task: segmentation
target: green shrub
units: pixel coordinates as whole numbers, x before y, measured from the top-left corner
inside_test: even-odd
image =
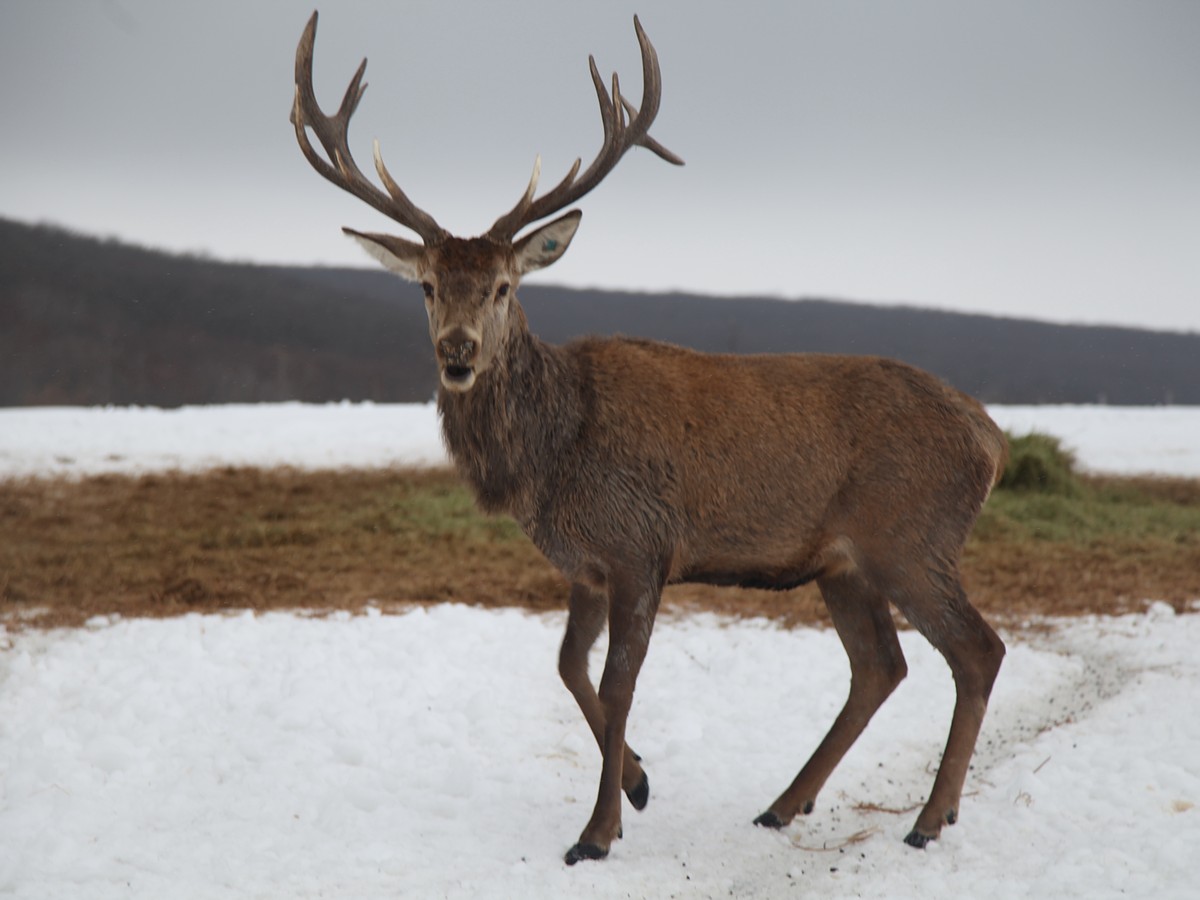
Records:
[[[999,483],[999,488],[1015,491],[1070,496],[1079,495],[1081,488],[1075,469],[1076,463],[1073,453],[1063,447],[1059,439],[1045,433],[1034,432],[1021,436],[1008,435],[1010,450],[1009,461]]]

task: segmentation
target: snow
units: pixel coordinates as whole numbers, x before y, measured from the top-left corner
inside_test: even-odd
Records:
[[[49,475],[80,476],[101,473],[133,473],[170,469],[196,471],[221,466],[289,466],[312,469],[448,464],[433,404],[313,404],[287,403],[183,407],[170,410],[134,407],[44,407],[0,409],[0,478]],[[1200,407],[1014,406],[991,406],[989,411],[1001,426],[1019,434],[1037,430],[1061,437],[1086,470],[1200,477]]]
[[[630,743],[644,756],[652,791],[646,811],[624,811],[625,835],[604,863],[565,867],[560,858],[589,817],[599,768],[598,751],[554,667],[563,618],[446,605],[397,615],[314,619],[282,614],[106,622],[76,631],[12,634],[2,658],[0,892],[22,897],[627,897],[931,896],[1194,897],[1200,782],[1199,617],[1156,607],[1146,616],[1076,622],[1044,637],[1012,641],[966,787],[960,822],[922,853],[901,844],[914,816],[858,809],[857,803],[900,809],[917,803],[928,789],[954,700],[948,668],[920,637],[901,635],[911,672],[831,779],[814,813],[778,834],[750,824],[788,782],[833,718],[845,694],[849,667],[834,633],[696,616],[659,622],[631,717]]]
[[[396,465],[448,465],[434,404],[315,404],[285,403],[179,407],[175,409],[136,407],[33,407],[0,409],[0,477],[55,475],[78,476],[103,473],[137,473],[160,470],[197,471],[222,466],[291,466],[304,469],[354,468]]]
[[[994,691],[957,823],[923,852],[902,845],[916,812],[890,813],[920,803],[931,783],[954,701],[949,669],[919,635],[901,634],[910,673],[833,775],[813,812],[777,834],[750,824],[790,780],[835,716],[848,688],[848,665],[835,633],[697,615],[662,618],[655,630],[630,720],[629,741],[645,759],[652,795],[644,813],[624,807],[624,835],[605,862],[566,867],[560,859],[586,822],[595,794],[600,759],[583,719],[554,671],[564,616],[443,605],[392,615],[195,615],[166,620],[96,620],[80,630],[0,632],[0,894],[21,897],[761,897],[1197,897],[1200,885],[1193,863],[1200,836],[1200,619],[1156,603],[1144,615],[1051,622],[1043,629],[1004,634],[1010,649]],[[436,463],[444,459],[431,406],[287,405],[258,407],[0,410],[0,476],[284,464],[310,468]],[[998,408],[991,411],[1007,427],[1040,429],[1063,436],[1090,469],[1200,474],[1200,409]]]

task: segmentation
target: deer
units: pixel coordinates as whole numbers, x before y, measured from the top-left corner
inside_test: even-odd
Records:
[[[963,784],[1006,645],[967,599],[958,568],[964,542],[1007,461],[1007,440],[979,402],[923,371],[886,358],[815,354],[717,355],[631,337],[588,337],[553,346],[533,335],[516,294],[521,278],[562,258],[581,223],[578,208],[538,225],[593,190],[635,145],[676,166],[684,161],[648,135],[662,99],[660,61],[637,16],[633,23],[641,51],[643,96],[637,108],[621,93],[615,72],[609,89],[588,57],[603,126],[602,146],[586,171],[578,158],[558,185],[538,196],[540,157],[521,199],[480,237],[453,237],[410,200],[386,168],[376,140],[373,163],[386,192],[359,170],[348,147],[348,124],[363,94],[364,58],[334,115],[325,115],[313,95],[312,64],[317,17],[314,12],[297,47],[292,122],[303,155],[318,173],[421,238],[342,229],[383,266],[422,288],[439,379],[437,404],[448,455],[484,513],[510,516],[570,585],[558,671],[601,749],[598,795],[590,819],[564,857],[567,864],[603,859],[623,833],[622,792],[636,811],[647,806],[650,786],[643,760],[626,742],[627,720],[665,585],[688,582],[784,591],[815,581],[851,665],[849,696],[824,738],[785,790],[753,822],[777,830],[812,812],[820,789],[875,713],[907,674],[893,607],[942,654],[952,673],[956,696],[949,733],[931,790],[904,842],[920,849],[957,821]],[[589,676],[588,651],[607,625],[609,643],[597,689]],[[311,130],[325,151],[323,158],[308,139]],[[791,737],[776,731],[769,739],[785,744]]]

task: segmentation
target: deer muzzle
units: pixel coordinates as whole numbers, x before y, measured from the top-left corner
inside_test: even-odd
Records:
[[[438,338],[435,347],[441,368],[441,382],[449,391],[466,391],[474,384],[480,343],[476,335],[462,328],[456,328]]]

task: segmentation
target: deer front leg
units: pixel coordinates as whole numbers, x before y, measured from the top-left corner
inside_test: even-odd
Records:
[[[604,625],[608,610],[607,596],[577,583],[572,585],[569,602],[569,616],[559,656],[559,673],[565,685],[575,698],[602,753],[604,749],[606,716],[588,673],[588,654]],[[641,765],[641,758],[626,744],[624,751],[622,787],[634,808],[640,811],[647,805],[649,796],[648,779]]]
[[[577,842],[565,855],[568,866],[585,859],[602,859],[607,855],[612,842],[621,836],[621,792],[625,779],[626,757],[635,767],[639,765],[625,744],[626,721],[631,706],[637,676],[645,656],[661,592],[661,584],[640,584],[629,578],[610,579],[609,628],[609,647],[597,699],[603,727],[600,736],[603,763],[596,804],[592,816]],[[642,785],[645,777],[643,772],[635,784]]]

